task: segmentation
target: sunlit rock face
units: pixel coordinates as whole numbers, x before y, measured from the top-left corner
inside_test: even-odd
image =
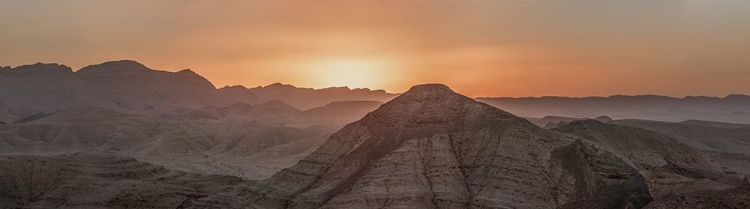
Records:
[[[295,166],[284,170],[264,181],[249,183],[245,187],[189,202],[186,206],[199,207],[218,204],[233,207],[251,206],[261,208],[521,208],[540,208],[573,207],[584,204],[593,207],[641,207],[651,200],[642,177],[635,169],[614,155],[587,142],[544,130],[521,118],[458,94],[444,85],[430,84],[417,86],[331,136],[325,144]]]

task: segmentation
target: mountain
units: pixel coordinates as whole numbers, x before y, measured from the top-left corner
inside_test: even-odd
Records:
[[[381,106],[384,102],[372,101],[342,101],[338,102],[333,102],[323,106],[310,109],[302,112],[302,115],[316,121],[324,121],[325,123],[336,124],[346,124],[360,119],[370,112]]]
[[[244,186],[185,203],[187,208],[216,207],[287,208],[354,208],[377,207],[400,208],[576,208],[640,208],[651,200],[643,178],[633,167],[614,155],[585,141],[541,129],[524,119],[458,94],[443,85],[429,84],[413,87],[407,92],[384,104],[358,121],[348,125],[334,134],[317,150],[293,167],[285,169],[266,180],[248,183]]]
[[[229,106],[221,107],[210,105],[196,109],[184,109],[176,111],[171,115],[167,114],[161,116],[163,117],[172,118],[181,118],[195,120],[209,120],[232,119],[243,121],[262,120],[262,121],[280,123],[295,123],[294,121],[299,119],[301,111],[281,101],[273,100],[255,105],[251,105],[246,103],[240,102],[235,103]]]
[[[735,123],[750,123],[750,96],[734,94],[723,98],[711,97],[690,97],[680,98],[652,95],[628,96],[593,97],[574,98],[566,97],[537,97],[515,98],[504,97],[490,98],[478,98],[478,100],[521,116],[535,118],[553,115],[576,118],[592,118],[602,115],[607,115],[615,119],[630,118],[678,122],[693,119]]]
[[[222,88],[219,89],[219,91],[224,97],[233,98],[239,102],[250,104],[255,104],[260,103],[260,101],[259,97],[252,92],[252,91],[245,87],[240,85],[235,85],[237,86],[226,86]]]
[[[540,127],[556,126],[560,124],[566,124],[572,121],[579,120],[584,120],[589,118],[573,118],[569,117],[553,116],[545,116],[541,118],[526,118],[526,119]]]
[[[170,72],[154,70],[134,61],[124,60],[88,66],[74,72],[68,66],[53,64],[36,64],[3,69],[0,73],[0,99],[4,104],[6,111],[0,111],[7,122],[43,112],[51,112],[67,108],[96,107],[114,110],[160,114],[180,108],[194,108],[211,104],[218,105],[227,105],[239,101],[257,101],[257,97],[247,90],[243,93],[239,93],[235,90],[217,90],[208,80],[189,70],[184,70],[177,72]]]
[[[165,118],[178,118],[182,119],[211,121],[222,120],[245,121],[258,121],[266,123],[281,124],[292,126],[326,125],[336,127],[342,127],[347,124],[362,118],[368,113],[376,109],[383,103],[374,101],[347,101],[333,102],[329,104],[304,111],[302,111],[282,101],[276,100],[271,100],[261,104],[253,105],[240,102],[234,104],[230,106],[222,107],[211,105],[196,109],[191,110],[187,109],[174,112],[176,113],[161,115]]]
[[[322,106],[337,101],[374,101],[385,102],[390,100],[398,95],[389,93],[382,90],[358,89],[351,89],[347,87],[333,87],[321,89],[301,88],[286,84],[275,83],[267,86],[261,86],[249,89],[253,92],[263,101],[276,100],[282,101],[299,109],[304,110]]]
[[[308,109],[339,101],[387,101],[397,96],[381,90],[355,89],[339,87],[320,89],[299,88],[289,85],[277,84],[249,89],[243,86],[228,86],[218,89],[205,78],[188,69],[176,72],[155,70],[133,60],[120,60],[87,66],[75,71],[65,65],[40,63],[15,67],[0,67],[0,121],[8,123],[33,115],[69,108],[95,107],[127,112],[143,113],[151,115],[160,115],[182,109],[195,109],[211,105],[219,107],[227,106],[240,102],[252,105],[256,105],[275,100],[282,101],[297,109]]]

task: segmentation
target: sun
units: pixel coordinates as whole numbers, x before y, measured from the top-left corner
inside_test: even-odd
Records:
[[[386,69],[385,63],[372,60],[360,59],[330,59],[317,62],[314,68],[315,77],[317,77],[317,83],[321,86],[327,87],[336,86],[347,86],[351,88],[375,88],[380,87],[383,83],[383,73]]]

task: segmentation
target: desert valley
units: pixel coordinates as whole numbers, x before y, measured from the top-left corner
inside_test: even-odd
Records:
[[[443,84],[419,84],[399,94],[377,90],[337,87],[314,89],[278,84],[257,87],[229,86],[218,88],[205,78],[190,70],[171,72],[155,70],[134,61],[124,60],[88,66],[75,71],[65,65],[39,64],[0,68],[0,207],[8,208],[746,208],[750,206],[750,96],[739,95],[717,98],[702,97],[626,96],[580,98],[469,98]]]

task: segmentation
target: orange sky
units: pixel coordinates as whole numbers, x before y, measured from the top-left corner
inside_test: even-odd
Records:
[[[750,1],[740,0],[703,1],[699,0],[641,0],[619,1],[584,0],[488,1],[373,1],[268,0],[230,1],[176,0],[93,1],[87,0],[53,1],[1,0],[0,65],[17,65],[41,62],[57,62],[76,68],[111,60],[134,59],[152,68],[173,71],[189,68],[208,78],[217,86],[234,85],[256,86],[280,82],[306,87],[348,86],[376,88],[400,93],[415,84],[430,82],[446,83],[458,91],[471,96],[541,96],[545,95],[580,96],[626,94],[658,94],[674,96],[697,95],[722,96],[732,93],[750,94],[750,15]]]

